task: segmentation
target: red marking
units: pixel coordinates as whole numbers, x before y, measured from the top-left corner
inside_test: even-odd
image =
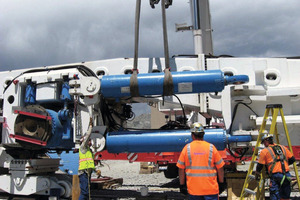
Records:
[[[156,153],[137,153],[138,157],[134,162],[145,162],[166,163],[177,163],[178,159],[180,155],[180,152],[164,152],[160,154]],[[95,160],[128,160],[128,153],[120,153],[116,154],[114,153],[110,153],[106,150],[101,152],[97,152],[95,155]],[[250,161],[252,157],[252,155],[248,155],[243,157],[244,158],[236,158],[230,154],[228,149],[223,150],[219,152],[221,156],[226,164],[239,162],[242,161]],[[300,146],[292,146],[294,156],[296,160],[300,160]]]
[[[15,85],[19,83],[19,80],[14,80],[13,82]]]
[[[181,152],[172,152],[164,153],[166,152],[162,153],[136,153],[138,156],[136,160],[133,161],[136,162],[156,162],[156,164],[159,160],[161,162],[165,161],[168,163],[177,163],[180,153]],[[97,152],[95,155],[95,160],[129,160],[128,157],[128,153],[120,153],[116,154],[114,153],[110,153],[106,151],[101,151],[103,152]]]
[[[39,140],[23,136],[16,135],[10,134],[9,137],[12,138],[23,141],[30,143],[35,144],[42,146],[46,146],[47,144],[48,143],[40,140]]]
[[[73,77],[75,79],[79,79],[79,78],[78,74],[74,74]]]
[[[49,121],[53,118],[49,117],[51,116],[47,116],[34,113],[27,112],[23,111],[15,110],[14,112],[15,114],[19,114],[28,116],[42,119],[45,119]]]

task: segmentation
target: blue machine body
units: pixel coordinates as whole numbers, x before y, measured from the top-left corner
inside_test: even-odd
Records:
[[[248,82],[249,80],[248,76],[244,75],[233,76],[229,77],[224,75],[222,71],[218,70],[212,70],[208,71],[192,71],[172,72],[173,83],[174,89],[174,94],[198,93],[219,92],[223,90],[225,85],[239,83]],[[101,80],[101,94],[106,98],[119,98],[132,96],[130,94],[130,74],[125,75],[117,75],[103,76]],[[164,73],[150,73],[148,74],[138,74],[137,77],[138,85],[140,96],[158,95],[162,95],[163,93]]]
[[[72,99],[71,94],[70,96],[69,91],[70,87],[68,82],[64,82],[62,85],[62,89],[60,99],[64,101],[71,101]]]
[[[163,130],[155,132],[148,132],[136,131],[132,132],[128,131],[122,132],[111,132],[107,134],[106,140],[106,145],[108,152],[112,153],[133,152],[181,152],[182,148],[188,143],[192,141],[191,134],[189,130],[173,130],[161,131]],[[224,150],[227,144],[234,142],[251,142],[251,136],[245,135],[232,136],[226,134],[225,130],[221,129],[206,129],[205,131],[204,140],[215,145],[218,150]]]
[[[47,144],[46,148],[52,149],[70,149],[74,147],[72,130],[71,119],[72,119],[69,114],[69,110],[57,112],[49,109],[47,109],[48,114],[51,116],[52,124],[51,136],[47,142]]]
[[[30,84],[27,84],[25,91],[25,97],[24,101],[26,105],[28,105],[35,104],[36,102],[36,86],[32,83],[28,83]]]

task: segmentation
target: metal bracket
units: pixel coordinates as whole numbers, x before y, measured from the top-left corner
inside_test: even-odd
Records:
[[[150,0],[150,4],[151,8],[155,9],[153,8],[155,8],[155,4],[158,4],[160,0]],[[165,8],[168,8],[171,4],[172,6],[172,0],[165,0]]]

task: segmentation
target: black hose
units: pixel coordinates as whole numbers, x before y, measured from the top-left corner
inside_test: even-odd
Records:
[[[85,76],[92,76],[97,77],[95,73],[90,69],[87,67],[83,65],[73,65],[69,66],[56,67],[48,68],[41,68],[28,70],[22,73],[11,80],[9,84],[4,88],[4,90],[3,95],[8,88],[13,82],[15,80],[19,77],[25,74],[39,72],[55,70],[69,69],[76,68]]]
[[[247,103],[240,102],[236,104],[233,110],[233,113],[231,122],[228,132],[231,135],[232,126],[237,112],[237,109],[239,105],[243,105],[247,107],[249,109],[257,116],[259,115],[249,106],[252,102],[251,100],[251,102],[246,104]],[[234,155],[234,154],[231,149],[229,144],[227,145],[228,147],[229,153],[235,158],[240,158],[240,159],[245,155],[249,148],[248,147],[244,149],[244,151],[238,156]]]

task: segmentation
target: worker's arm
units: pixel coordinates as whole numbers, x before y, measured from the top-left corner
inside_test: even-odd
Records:
[[[221,156],[218,151],[213,144],[213,154],[214,164],[217,170],[218,182],[220,183],[224,183],[224,166],[225,164]]]
[[[293,164],[296,160],[295,158],[289,149],[284,146],[281,146],[281,148],[285,150],[286,154],[285,155],[288,162],[288,166],[289,165]]]
[[[179,177],[180,185],[185,185],[186,184],[185,180],[186,181],[185,169],[179,168]]]
[[[260,175],[264,165],[259,163],[258,163],[256,168],[255,175],[255,179],[258,180],[260,179]]]
[[[263,168],[263,164],[258,163],[256,168],[256,172],[260,173]]]
[[[262,170],[265,164],[266,165],[267,165],[266,160],[266,153],[269,151],[266,148],[262,150],[259,155],[258,163],[256,167],[255,175],[255,179],[258,180],[260,179],[260,175]]]
[[[88,145],[92,131],[92,123],[90,122],[87,132],[84,137],[84,139],[80,146],[80,149],[83,154],[85,154],[87,150]]]
[[[292,156],[292,157],[288,159],[288,163],[289,165],[293,164],[296,160],[294,156]]]
[[[186,183],[186,178],[185,169],[183,168],[179,168],[179,174],[180,188],[180,192],[183,194],[187,195],[188,193]]]
[[[218,179],[219,183],[223,183],[224,181],[224,168],[222,167],[218,169],[217,170]]]
[[[178,161],[176,165],[178,168],[179,179],[180,185],[180,191],[181,193],[186,195],[187,193],[188,195],[187,188],[186,179],[186,175],[185,171],[186,165],[185,161],[186,159],[186,155],[187,149],[186,151],[187,146],[187,144],[183,149],[179,157]]]

